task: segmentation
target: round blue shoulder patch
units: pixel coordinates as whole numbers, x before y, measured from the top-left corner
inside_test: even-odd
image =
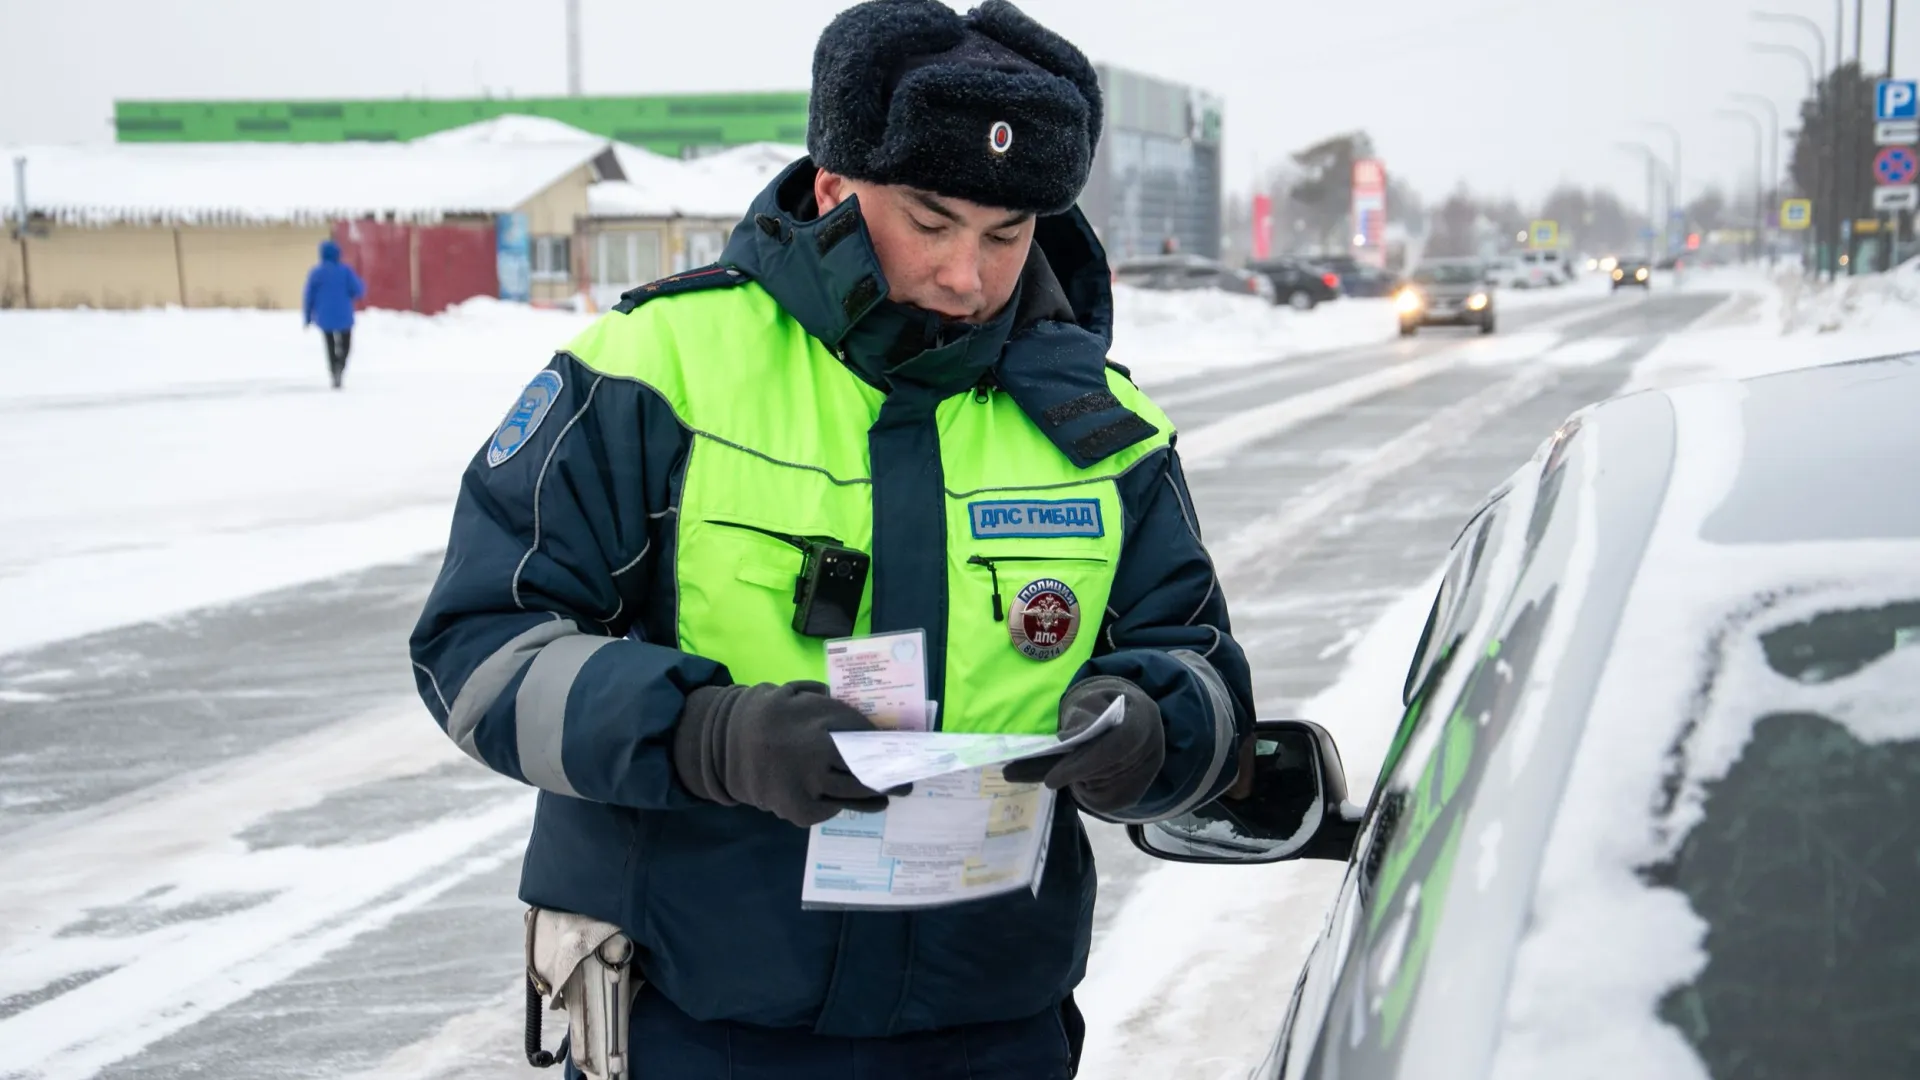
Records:
[[[495,433],[487,452],[488,467],[496,467],[508,460],[531,438],[552,408],[563,386],[559,372],[549,369],[538,373],[522,393],[518,402]]]

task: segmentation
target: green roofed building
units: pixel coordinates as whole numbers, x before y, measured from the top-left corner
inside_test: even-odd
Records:
[[[590,97],[303,101],[117,101],[114,108],[117,139],[122,142],[316,142],[408,140],[508,114],[546,117],[629,144],[676,157],[690,157],[719,148],[763,141],[797,144],[805,143],[808,95],[801,91],[621,97]]]

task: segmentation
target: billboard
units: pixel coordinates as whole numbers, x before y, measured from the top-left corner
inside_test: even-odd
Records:
[[[1271,256],[1272,198],[1267,194],[1256,194],[1253,198],[1253,211],[1252,215],[1253,231],[1251,247],[1253,258],[1264,260]]]
[[[1386,178],[1383,164],[1379,159],[1365,158],[1356,160],[1353,165],[1351,218],[1353,226],[1353,255],[1359,263],[1385,269],[1387,255],[1385,241],[1386,219]]]

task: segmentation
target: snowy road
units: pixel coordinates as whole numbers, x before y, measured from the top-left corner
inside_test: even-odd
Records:
[[[437,565],[430,559],[379,566],[215,609],[0,654],[0,1077],[535,1076],[518,1061],[518,854],[532,806],[525,791],[479,770],[445,742],[413,699],[403,642]],[[1466,512],[1571,410],[1619,389],[1637,359],[1725,299],[1717,293],[1657,293],[1649,297],[1595,295],[1505,312],[1499,336],[1444,331],[1157,385],[1153,393],[1180,425],[1192,488],[1254,668],[1262,715],[1284,717],[1333,682],[1368,626],[1431,572]],[[1277,891],[1260,984],[1181,988],[1180,1009],[1251,1006],[1266,1022],[1206,1025],[1190,1042],[1169,1044],[1152,1022],[1174,989],[1140,978],[1155,945],[1129,904],[1194,869],[1154,863],[1104,826],[1094,831],[1103,873],[1094,958],[1083,998],[1094,1004],[1087,1078],[1216,1077],[1262,1047],[1320,917],[1327,867],[1280,867],[1245,880]],[[1393,717],[1314,716],[1341,737],[1356,786],[1368,784]]]

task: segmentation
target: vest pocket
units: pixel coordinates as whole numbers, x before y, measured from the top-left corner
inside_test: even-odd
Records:
[[[947,694],[941,716],[941,730],[976,733],[1051,733],[1057,729],[1057,701],[1082,663],[1094,653],[1111,589],[1113,559],[1089,545],[1073,545],[1063,550],[1044,538],[1009,550],[994,544],[952,559],[954,578],[948,619]]]
[[[1002,555],[988,556],[973,554],[966,560],[969,566],[984,567],[989,576],[992,618],[996,622],[1004,622],[1006,617],[1006,606],[1001,589],[1000,574],[1000,564],[1013,564],[1008,572],[1016,574],[1027,564],[1053,563],[1060,564],[1105,564],[1109,561],[1102,556],[1050,555]],[[1037,570],[1042,568],[1030,567]]]

